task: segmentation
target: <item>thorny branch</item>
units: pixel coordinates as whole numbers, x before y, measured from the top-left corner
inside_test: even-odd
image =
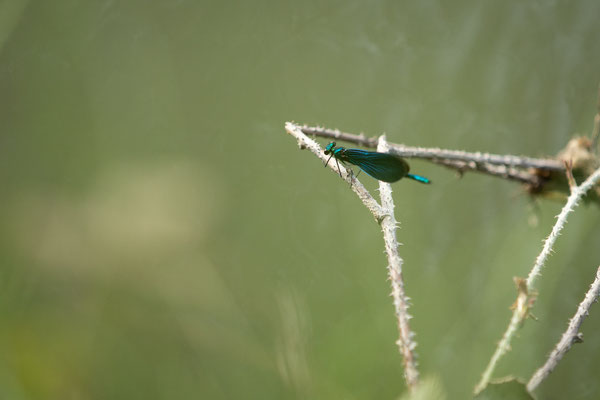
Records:
[[[396,236],[396,232],[398,224],[394,215],[394,202],[392,196],[392,189],[390,184],[382,181],[379,182],[381,204],[388,216],[381,223],[388,260],[388,272],[392,286],[392,296],[394,300],[395,310],[398,322],[399,338],[397,342],[400,351],[403,356],[404,364],[405,378],[408,384],[409,388],[413,389],[417,386],[419,377],[414,350],[416,343],[413,338],[415,334],[410,330],[409,320],[411,317],[408,313],[409,299],[405,291],[402,270],[403,261],[398,252],[398,242]],[[381,136],[377,150],[381,152],[387,152],[389,148],[384,136]]]
[[[600,203],[600,160],[597,147],[600,139],[600,93],[599,89],[598,112],[595,117],[591,138],[575,137],[554,159],[541,159],[510,155],[498,155],[431,148],[411,147],[398,144],[387,144],[384,138],[369,137],[318,127],[286,123],[286,131],[296,137],[301,147],[307,147],[325,162],[325,157],[318,144],[305,135],[310,135],[344,141],[394,154],[404,158],[421,158],[457,171],[461,174],[468,171],[474,171],[522,183],[531,194],[563,198],[565,193],[571,192],[527,279],[517,279],[519,293],[509,325],[488,365],[475,389],[476,393],[484,389],[489,382],[499,360],[510,348],[510,344],[518,329],[527,317],[535,299],[534,284],[569,214],[585,194],[592,189],[587,199]],[[383,228],[391,280],[400,336],[398,344],[405,361],[405,376],[409,389],[415,389],[418,379],[414,350],[413,333],[408,326],[409,315],[407,311],[408,299],[405,294],[401,271],[402,260],[396,252],[395,229],[396,223],[393,214],[393,203],[391,199],[391,187],[384,183],[380,184],[382,206],[377,203],[359,181],[347,173],[345,169],[331,163],[330,168],[343,175],[363,202],[371,211]],[[587,312],[587,301],[593,292],[595,299],[600,291],[600,267],[598,276],[567,331],[547,362],[531,379],[528,385],[530,392],[548,375],[578,336],[577,330],[581,322],[578,317],[582,308]],[[577,187],[575,178],[587,179]],[[386,235],[387,225],[393,234]]]
[[[545,240],[542,251],[538,255],[526,281],[521,283],[519,293],[510,322],[487,366],[483,374],[481,379],[474,389],[475,393],[479,392],[487,386],[500,359],[510,348],[510,344],[518,329],[528,316],[534,298],[532,294],[534,290],[534,284],[542,269],[561,231],[566,223],[568,215],[572,212],[580,200],[591,188],[597,184],[600,179],[600,167],[580,185],[573,188],[570,196],[559,214],[550,234]]]
[[[351,185],[352,189],[371,212],[382,228],[388,261],[388,271],[392,284],[392,294],[400,337],[397,342],[399,349],[404,361],[404,374],[407,386],[411,391],[415,390],[418,384],[419,376],[416,360],[414,334],[409,327],[408,298],[405,293],[402,272],[402,259],[399,255],[397,249],[399,245],[396,238],[397,223],[393,213],[394,206],[391,194],[391,185],[380,182],[381,205],[377,202],[357,179],[347,172],[345,168],[337,163],[328,163],[329,167],[334,171],[341,174]],[[287,122],[285,126],[287,132],[295,137],[301,147],[310,149],[315,155],[325,162],[327,158],[322,150],[315,141],[307,137],[297,125]]]

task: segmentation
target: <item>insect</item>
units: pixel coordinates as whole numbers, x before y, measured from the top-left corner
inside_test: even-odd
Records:
[[[367,174],[378,180],[390,183],[395,182],[404,177],[412,179],[421,183],[428,184],[432,182],[429,179],[422,176],[411,174],[409,172],[410,168],[408,163],[401,158],[393,154],[376,152],[357,149],[347,149],[343,147],[336,147],[336,142],[330,142],[325,149],[325,154],[330,156],[325,165],[326,167],[333,156],[337,164],[339,159],[344,165],[346,162],[357,166]]]

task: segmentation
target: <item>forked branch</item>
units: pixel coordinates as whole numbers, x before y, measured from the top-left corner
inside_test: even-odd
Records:
[[[374,199],[357,178],[348,173],[345,168],[337,163],[332,162],[327,165],[346,180],[364,204],[371,212],[382,228],[388,262],[388,273],[390,277],[392,286],[392,294],[399,333],[398,346],[404,362],[404,375],[408,387],[412,392],[417,387],[419,379],[416,359],[414,335],[410,328],[408,310],[409,300],[405,293],[402,272],[403,261],[398,252],[398,244],[396,236],[397,223],[394,216],[394,205],[391,193],[391,186],[386,183],[380,182],[381,205]],[[328,158],[318,144],[313,140],[307,137],[300,127],[288,121],[285,126],[287,132],[295,137],[301,147],[309,149],[325,163]],[[383,138],[381,142],[382,150],[386,145]]]

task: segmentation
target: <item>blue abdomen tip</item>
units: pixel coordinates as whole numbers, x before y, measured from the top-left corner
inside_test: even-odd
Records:
[[[422,183],[429,184],[432,182],[429,179],[422,176],[411,174],[406,174],[407,177]]]

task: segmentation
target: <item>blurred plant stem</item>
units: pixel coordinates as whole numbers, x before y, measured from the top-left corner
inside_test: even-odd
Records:
[[[580,304],[575,314],[570,321],[567,329],[563,334],[561,338],[549,356],[545,364],[534,373],[527,384],[527,388],[529,392],[533,392],[543,380],[547,378],[574,343],[581,343],[583,340],[583,334],[579,332],[579,328],[585,318],[589,313],[591,306],[597,299],[600,295],[600,267],[597,268],[595,280],[591,285],[583,300]]]

